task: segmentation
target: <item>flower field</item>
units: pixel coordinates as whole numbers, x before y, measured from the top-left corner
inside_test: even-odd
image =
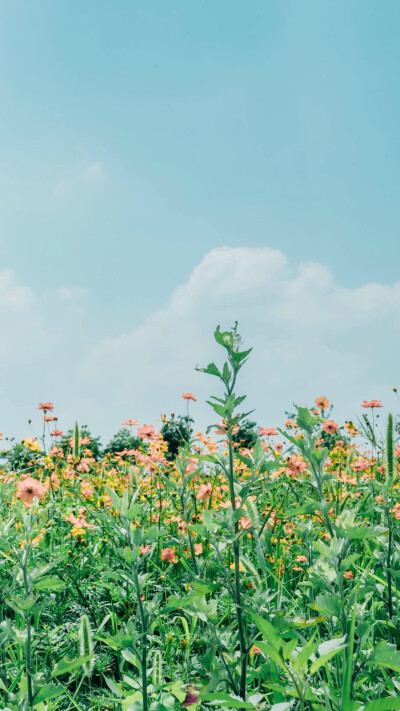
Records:
[[[382,421],[379,400],[363,401],[357,422],[336,422],[327,397],[316,397],[311,409],[297,407],[282,426],[254,426],[240,391],[240,372],[251,356],[250,349],[244,349],[236,327],[228,331],[215,330],[215,339],[221,347],[222,365],[212,363],[203,369],[217,395],[210,397],[210,429],[195,433],[189,413],[197,397],[186,392],[187,417],[165,419],[159,432],[154,426],[127,419],[109,447],[102,451],[96,439],[80,426],[65,435],[58,428],[53,402],[39,403],[44,436],[27,438],[3,452],[0,492],[0,710],[79,711],[110,709],[117,711],[172,711],[176,709],[226,709],[364,711],[400,709],[400,555],[399,428],[393,415]]]

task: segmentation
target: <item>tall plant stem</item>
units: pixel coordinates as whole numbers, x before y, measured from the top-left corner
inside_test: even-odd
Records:
[[[246,697],[247,658],[247,648],[242,613],[242,606],[240,584],[240,542],[238,537],[239,531],[239,524],[235,519],[234,526],[235,538],[233,547],[234,557],[234,577],[235,605],[238,629],[241,658],[240,691],[241,698],[245,701]],[[231,422],[229,425],[228,435],[229,445],[229,486],[232,509],[234,512],[236,508],[234,485],[233,454],[232,433]]]
[[[28,708],[33,708],[33,692],[32,677],[31,654],[32,631],[31,622],[31,614],[28,608],[25,614],[25,619],[27,631],[25,650],[25,663],[27,684],[28,704]],[[29,586],[27,566],[28,567],[29,544],[27,544],[27,548],[24,552],[23,559],[23,577],[25,594],[28,599],[30,591]]]
[[[147,679],[147,625],[145,611],[142,602],[140,585],[137,570],[135,570],[134,577],[140,617],[142,630],[141,662],[142,690],[142,697],[143,711],[148,711]]]

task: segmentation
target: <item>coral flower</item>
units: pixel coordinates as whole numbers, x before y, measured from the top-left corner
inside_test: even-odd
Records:
[[[300,455],[292,455],[288,460],[287,468],[289,473],[292,475],[298,475],[302,473],[307,467],[307,465],[304,461]]]
[[[46,489],[42,483],[32,477],[28,477],[22,481],[18,482],[16,495],[20,500],[24,502],[26,506],[30,507],[33,503],[34,498],[37,498],[39,500],[43,499],[46,493]]]
[[[257,646],[253,644],[250,650],[250,655],[253,656],[261,653],[261,649]]]
[[[210,497],[212,490],[212,485],[213,484],[210,483],[206,484],[202,484],[199,488],[197,494],[197,499],[202,500],[206,500]]]
[[[203,547],[202,543],[195,543],[194,545],[194,549],[195,555],[201,555],[203,552]]]
[[[343,574],[346,579],[353,579],[354,577],[354,575],[352,571],[347,571]]]
[[[148,545],[142,546],[140,548],[140,554],[143,555],[147,554],[151,549],[151,545],[146,544]]]
[[[49,434],[54,437],[58,437],[63,436],[63,431],[59,430],[60,429],[56,429]]]
[[[161,550],[161,560],[164,561],[168,561],[172,563],[178,563],[178,558],[176,557],[175,548],[165,548]]]
[[[278,431],[273,427],[268,427],[266,428],[260,428],[259,431],[259,435],[262,436],[276,436],[278,435]]]
[[[137,426],[139,423],[139,421],[137,420],[133,421],[132,419],[126,419],[120,424],[123,426],[129,426],[129,427],[133,426]]]
[[[327,398],[323,396],[318,396],[314,401],[318,409],[323,410],[327,410],[330,406],[330,402]]]
[[[378,408],[382,407],[382,402],[375,399],[374,400],[368,401],[364,400],[362,403],[362,407],[365,408]]]
[[[159,432],[156,432],[153,425],[150,425],[144,424],[142,428],[138,428],[137,433],[138,437],[142,439],[148,439],[152,441],[159,439],[161,435],[160,434]]]
[[[248,529],[252,527],[252,525],[251,520],[246,517],[241,517],[239,520],[239,528],[244,529]]]
[[[185,400],[191,400],[195,402],[197,401],[197,399],[195,395],[193,393],[189,392],[186,392],[181,395],[181,397]]]
[[[46,402],[40,402],[37,409],[45,411],[50,411],[54,409],[54,404],[48,401]]]
[[[86,510],[85,508],[81,508],[78,514],[78,517],[71,513],[70,516],[64,518],[66,521],[70,522],[73,526],[77,526],[81,528],[85,528],[92,529],[96,527],[92,524],[88,523],[85,518]]]
[[[325,421],[322,426],[322,430],[328,433],[333,434],[338,429],[338,425],[334,420],[330,419]]]

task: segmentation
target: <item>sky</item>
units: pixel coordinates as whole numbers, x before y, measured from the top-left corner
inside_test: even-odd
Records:
[[[106,441],[126,417],[157,425],[161,413],[186,412],[180,393],[192,390],[198,397],[191,410],[200,428],[213,419],[204,402],[217,385],[194,367],[221,358],[211,336],[217,323],[226,329],[236,320],[253,353],[239,385],[260,425],[279,425],[294,403],[308,405],[322,393],[335,402],[334,416],[342,422],[358,416],[362,399],[381,398],[387,410],[397,408],[391,388],[398,383],[400,337],[399,224],[400,6],[397,0],[369,3],[362,0],[264,0],[140,1],[0,0],[0,359],[1,373],[0,428],[4,435],[19,437],[40,429],[39,401],[53,400],[64,430],[77,419]]]

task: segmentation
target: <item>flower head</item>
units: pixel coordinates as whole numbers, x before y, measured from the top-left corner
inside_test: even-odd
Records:
[[[374,399],[375,400],[368,401],[364,400],[362,403],[362,407],[365,408],[378,408],[383,407],[381,401]]]
[[[200,500],[206,500],[210,497],[212,490],[212,486],[211,482],[206,484],[202,484],[199,488],[197,494],[197,499]]]
[[[197,399],[195,395],[193,393],[189,392],[186,392],[181,395],[181,397],[185,400],[191,400],[195,402],[197,401]]]
[[[28,477],[17,484],[17,492],[16,496],[22,501],[29,507],[33,504],[34,498],[36,498],[39,500],[43,499],[46,493],[46,489],[42,483],[32,477]]]
[[[323,410],[327,410],[330,406],[330,402],[327,398],[323,396],[318,396],[320,397],[315,398],[314,402],[318,409]]]
[[[165,548],[161,550],[161,560],[164,561],[168,561],[172,563],[178,563],[178,559],[175,552],[175,548]]]
[[[338,429],[338,425],[334,420],[330,419],[325,421],[322,426],[322,430],[328,433],[333,434]]]
[[[262,436],[276,436],[278,435],[278,431],[273,427],[262,428],[262,426],[259,430],[259,435]]]
[[[46,402],[40,402],[37,409],[45,411],[50,411],[54,409],[54,405],[52,402],[48,401]]]

